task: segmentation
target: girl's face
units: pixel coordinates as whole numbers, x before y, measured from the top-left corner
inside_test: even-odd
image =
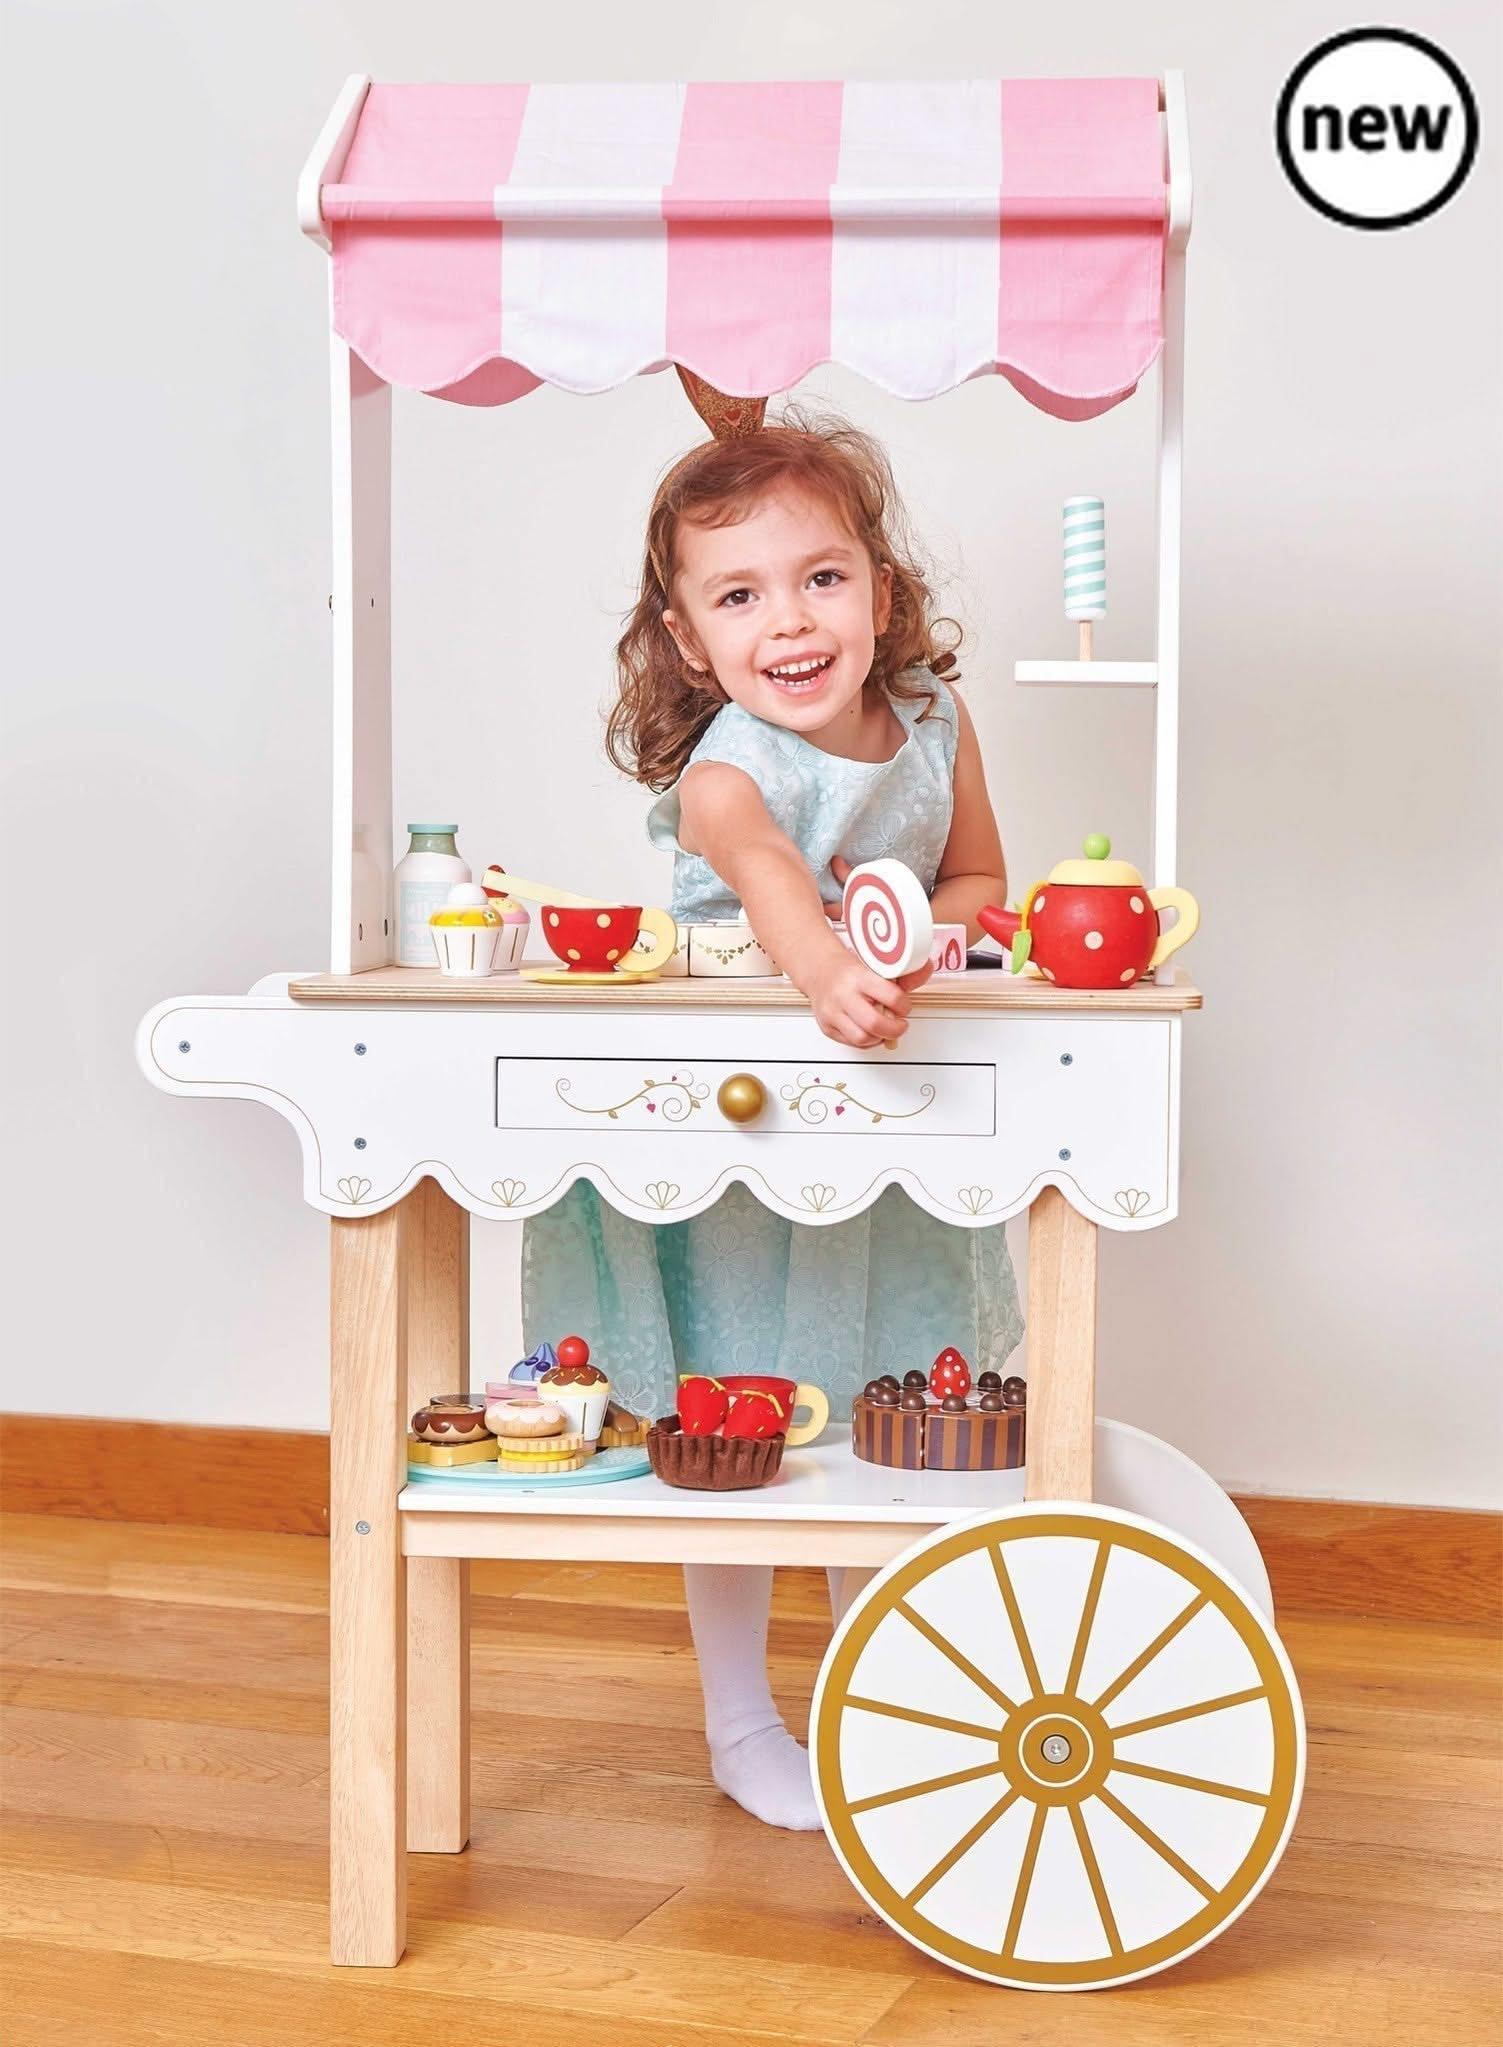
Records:
[[[814,738],[828,727],[838,733],[862,715],[861,693],[872,664],[876,637],[887,627],[892,571],[884,564],[875,577],[868,555],[826,503],[792,489],[771,494],[740,522],[717,527],[685,522],[678,531],[677,608],[663,618],[686,660],[701,672],[708,668],[732,701],[765,720]]]

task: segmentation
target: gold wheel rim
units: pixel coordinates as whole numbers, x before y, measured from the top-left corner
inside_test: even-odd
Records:
[[[930,1540],[852,1610],[820,1676],[812,1744],[827,1833],[853,1881],[888,1922],[915,1945],[957,1968],[1002,1984],[1052,1989],[1099,1987],[1155,1972],[1201,1947],[1246,1909],[1276,1865],[1293,1822],[1303,1775],[1303,1721],[1292,1673],[1272,1631],[1211,1562],[1152,1525],[1104,1510],[1023,1508]],[[995,1759],[851,1800],[842,1781],[841,1728],[847,1708],[992,1742]],[[1257,1684],[1110,1726],[1105,1717],[1113,1704],[1208,1606],[1228,1622],[1256,1667]],[[1015,1544],[1079,1537],[1097,1546],[1063,1683],[1047,1690],[1007,1564]],[[1002,1715],[1000,1726],[864,1697],[852,1677],[878,1627],[894,1613],[916,1628]],[[1266,1793],[1118,1755],[1119,1743],[1259,1700],[1270,1721],[1272,1766]],[[931,1577],[980,1550],[991,1562],[1025,1679],[1018,1697],[1004,1690],[909,1602]],[[1119,1548],[1166,1566],[1186,1582],[1184,1603],[1104,1688],[1080,1685],[1108,1564]],[[1049,1816],[1070,1831],[1100,1924],[1102,1953],[1085,1959],[1039,1961],[1016,1953]],[[1122,1935],[1088,1822],[1093,1805],[1103,1807],[1202,1900],[1197,1909],[1160,1937],[1133,1945]],[[1262,1815],[1231,1876],[1215,1882],[1191,1864],[1120,1796],[1125,1778],[1205,1793]],[[978,1946],[925,1916],[924,1902],[994,1826],[1004,1822],[1026,1832],[1012,1903],[998,1948]],[[973,1781],[986,1806],[956,1841],[901,1890],[879,1866],[857,1826],[864,1814]]]

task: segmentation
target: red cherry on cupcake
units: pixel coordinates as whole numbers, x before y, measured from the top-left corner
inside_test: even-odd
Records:
[[[781,1402],[768,1391],[748,1388],[733,1395],[721,1432],[726,1437],[761,1439],[784,1434],[787,1428],[787,1419]]]
[[[567,1368],[580,1367],[588,1363],[590,1355],[589,1345],[584,1339],[576,1335],[571,1335],[564,1338],[557,1346],[556,1355],[559,1364]]]
[[[706,1375],[687,1375],[678,1382],[677,1409],[681,1427],[685,1435],[708,1435],[713,1433],[726,1418],[730,1403],[728,1395],[719,1381]]]
[[[930,1391],[937,1398],[942,1399],[947,1396],[965,1396],[971,1389],[971,1376],[967,1361],[955,1347],[946,1347],[935,1360],[929,1378]]]

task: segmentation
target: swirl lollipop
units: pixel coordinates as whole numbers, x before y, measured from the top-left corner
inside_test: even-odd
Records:
[[[929,900],[917,876],[901,860],[881,859],[854,868],[847,878],[843,899],[843,917],[854,949],[866,965],[882,977],[895,980],[918,969],[929,959],[935,932]]]

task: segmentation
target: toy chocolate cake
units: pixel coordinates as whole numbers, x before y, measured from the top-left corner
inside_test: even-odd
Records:
[[[900,1383],[892,1373],[868,1383],[852,1407],[852,1446],[858,1459],[896,1468],[974,1471],[1022,1468],[1026,1457],[1026,1384],[1020,1377],[1003,1378],[993,1370],[981,1373],[973,1389],[968,1365],[957,1349],[946,1348],[927,1375],[914,1369]]]

